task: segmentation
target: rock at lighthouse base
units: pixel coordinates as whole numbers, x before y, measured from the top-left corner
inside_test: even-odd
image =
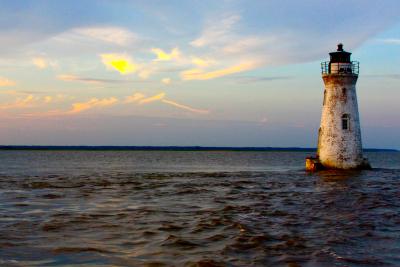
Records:
[[[316,171],[323,170],[325,169],[323,165],[321,163],[317,157],[307,157],[306,160],[306,171],[314,172]]]
[[[332,169],[338,169],[336,168],[332,168],[324,166],[320,161],[318,157],[307,157],[306,160],[306,171],[310,172],[314,172],[323,170]],[[367,170],[372,169],[372,168],[367,158],[363,158],[363,160],[361,164],[355,168],[351,168],[353,169],[362,170]]]

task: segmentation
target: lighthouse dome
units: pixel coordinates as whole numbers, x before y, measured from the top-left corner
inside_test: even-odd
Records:
[[[330,63],[351,63],[351,58],[350,60],[351,54],[351,53],[343,50],[343,44],[341,43],[340,42],[337,46],[337,51],[329,53],[330,55]]]

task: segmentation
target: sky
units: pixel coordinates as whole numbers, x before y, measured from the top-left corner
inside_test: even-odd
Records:
[[[339,42],[344,43],[344,49],[353,53],[351,58],[360,62],[360,73],[357,90],[364,148],[400,148],[400,71],[400,28],[400,1],[345,0],[330,1],[310,0],[298,1],[280,0],[258,1],[232,0],[170,1],[87,0],[71,1],[18,0],[12,1],[0,0],[0,145],[77,145],[232,146],[315,147],[322,108],[323,86],[319,64],[326,60]]]

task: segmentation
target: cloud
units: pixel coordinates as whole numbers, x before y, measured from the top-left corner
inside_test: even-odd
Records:
[[[165,96],[166,95],[163,91],[162,93],[160,93],[151,97],[146,98],[139,100],[139,104],[145,104],[150,103],[156,101],[162,100]]]
[[[36,66],[36,67],[40,69],[44,69],[50,67],[55,67],[58,65],[55,62],[43,57],[36,57],[32,58],[32,64]]]
[[[16,84],[15,82],[6,78],[2,77],[0,77],[0,87],[13,86],[17,85]]]
[[[212,59],[206,58],[192,57],[191,60],[191,62],[195,65],[199,67],[208,67],[208,66],[216,64],[216,61]]]
[[[110,97],[110,98],[99,99],[97,98],[93,98],[88,101],[84,102],[80,102],[74,103],[72,105],[72,109],[69,111],[65,113],[67,114],[74,114],[82,112],[91,109],[101,107],[105,107],[113,105],[117,103],[118,101],[119,100],[114,97]]]
[[[219,63],[226,65],[235,65],[246,59],[255,59],[259,62],[259,66],[272,66],[306,62],[326,57],[330,47],[334,48],[338,40],[344,42],[348,50],[354,49],[395,21],[395,14],[391,9],[398,5],[393,1],[384,5],[376,4],[359,6],[356,2],[348,4],[348,13],[339,12],[344,1],[335,2],[329,10],[319,1],[312,1],[306,4],[269,1],[258,1],[249,6],[242,2],[236,14],[224,14],[208,18],[199,35],[189,43],[194,47],[199,48],[209,56],[217,58]],[[324,19],[319,23],[315,23],[319,18],[330,16],[335,13],[341,20]],[[254,20],[254,14],[260,15],[259,10],[265,10],[264,20]],[[399,39],[387,39],[385,43],[399,44]],[[378,18],[377,9],[388,15],[384,18]],[[348,28],[348,24],[355,27],[351,32]],[[300,22],[297,18],[300,13],[303,18]],[[369,17],[376,17],[373,23]],[[198,64],[198,68],[208,67]],[[288,14],[297,14],[289,17]],[[285,15],[285,20],[280,19]],[[275,8],[280,5],[283,8]],[[321,36],[321,32],[327,33]]]
[[[396,79],[396,80],[400,79],[400,74],[363,74],[363,77],[372,78],[383,78]]]
[[[171,83],[171,79],[169,78],[164,78],[161,80],[163,84],[168,85]]]
[[[22,98],[18,98],[12,103],[8,103],[1,105],[0,104],[0,109],[16,109],[29,108],[34,106],[40,99],[39,97],[36,97],[32,95],[28,95],[28,96]]]
[[[63,94],[58,94],[54,96],[45,96],[42,98],[45,104],[53,103],[57,103],[62,102],[68,99],[70,100],[74,98],[75,97],[65,95]]]
[[[166,98],[166,93],[162,92],[158,94],[150,97],[148,97],[147,96],[141,93],[136,93],[130,96],[126,97],[124,103],[131,103],[146,104],[154,102],[159,102],[181,109],[195,113],[202,114],[208,114],[210,110],[198,109],[194,108],[187,105],[181,104]]]
[[[153,102],[162,100],[165,96],[166,94],[163,92],[160,93],[153,96],[148,97],[144,94],[140,93],[134,93],[133,95],[125,97],[124,103],[130,103],[147,104]]]
[[[120,46],[124,46],[128,45],[133,42],[137,39],[136,35],[126,29],[118,27],[83,27],[81,28],[77,28],[72,30],[73,34],[79,35],[97,40],[103,41],[103,42],[115,44]]]
[[[0,109],[23,109],[36,107],[45,104],[56,103],[61,102],[68,98],[70,99],[72,98],[62,94],[58,94],[54,96],[36,96],[32,94],[28,94],[23,92],[11,91],[4,92],[9,95],[22,96],[17,98],[14,102],[10,103],[0,104]]]
[[[32,61],[33,64],[40,69],[44,69],[47,68],[48,64],[46,60],[44,58],[36,57],[37,58],[33,58]]]
[[[267,77],[249,76],[236,76],[235,78],[235,82],[246,84],[248,83],[265,82],[280,80],[287,80],[293,78],[292,76],[273,76]]]
[[[268,123],[269,119],[266,117],[262,117],[259,121],[259,125],[266,125]]]
[[[225,46],[223,46],[222,51],[225,53],[230,54],[234,54],[252,51],[254,52],[259,49],[265,46],[268,42],[272,42],[276,40],[273,36],[269,39],[256,36],[249,36],[245,37],[241,36],[232,36]]]
[[[1,94],[12,95],[23,95],[21,94],[25,95],[25,94],[15,90],[1,90],[0,92]]]
[[[138,76],[142,79],[148,79],[150,75],[154,72],[154,70],[149,68],[145,68],[141,69],[138,73]]]
[[[249,70],[254,69],[258,65],[254,62],[247,62],[225,68],[207,72],[205,70],[199,69],[193,69],[181,72],[181,78],[184,80],[207,80],[216,78],[232,74]]]
[[[166,104],[171,105],[180,109],[186,110],[195,113],[204,114],[208,114],[209,112],[209,110],[196,109],[186,105],[180,104],[176,102],[170,100],[164,99],[161,100],[161,101]]]
[[[400,45],[400,39],[390,38],[386,39],[380,39],[379,41],[383,42],[384,43],[389,44]]]
[[[124,75],[132,73],[136,73],[140,78],[144,80],[149,78],[149,76],[156,70],[152,66],[148,66],[144,64],[138,64],[134,63],[132,59],[128,56],[123,54],[101,54],[102,61],[105,66],[109,69],[118,71],[120,74]]]
[[[101,81],[96,79],[84,78],[73,75],[65,74],[61,74],[63,75],[58,75],[57,78],[59,80],[71,82],[71,81],[76,82],[80,82],[92,84],[98,84],[102,83]]]
[[[139,67],[137,64],[133,63],[129,56],[128,56],[121,54],[101,54],[102,61],[103,63],[108,69],[115,70],[124,75],[125,74],[133,73],[137,71]]]
[[[134,93],[133,95],[129,96],[126,97],[124,103],[133,103],[137,102],[142,99],[146,97],[144,94],[140,93]]]
[[[60,74],[62,75],[58,75],[57,78],[58,80],[67,81],[81,81],[86,82],[86,81],[77,76],[73,75],[65,74]]]
[[[53,101],[53,97],[51,96],[45,96],[44,98],[44,102],[47,103],[51,103]]]
[[[159,48],[152,48],[151,50],[157,57],[158,58],[154,60],[157,61],[169,61],[179,59],[180,55],[180,52],[178,48],[176,48],[172,49],[170,53],[168,53]]]
[[[241,18],[239,15],[230,15],[218,20],[209,21],[206,26],[201,35],[190,43],[193,47],[201,47],[206,46],[225,39],[230,33],[232,28]]]
[[[114,84],[136,83],[138,82],[142,83],[143,81],[124,80],[114,79],[93,78],[89,77],[84,77],[68,74],[62,74],[57,76],[57,79],[62,81],[71,82],[79,82],[93,84],[99,84],[103,83]]]

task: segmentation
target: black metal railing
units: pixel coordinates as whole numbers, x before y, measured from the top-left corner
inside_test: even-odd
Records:
[[[328,61],[321,63],[321,73],[324,74],[354,74],[358,75],[359,73],[359,62],[357,61],[353,61],[350,63],[331,63]]]

